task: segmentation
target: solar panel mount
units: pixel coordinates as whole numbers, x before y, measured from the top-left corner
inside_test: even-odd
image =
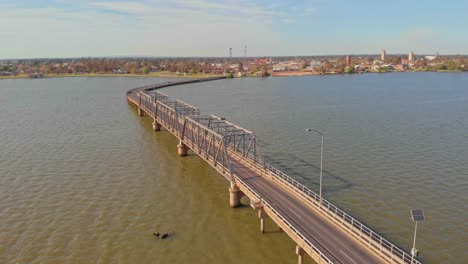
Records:
[[[423,221],[424,221],[424,215],[422,210],[420,209],[413,209],[415,210],[411,210],[411,212],[412,220],[416,222]]]

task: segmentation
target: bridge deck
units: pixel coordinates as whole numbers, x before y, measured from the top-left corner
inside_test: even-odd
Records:
[[[260,153],[253,133],[216,116],[208,115],[201,115],[198,109],[181,101],[171,101],[166,95],[153,90],[162,87],[176,85],[176,83],[142,87],[131,90],[127,94],[127,99],[133,104],[153,119],[155,124],[159,124],[180,139],[181,143],[196,153],[231,182],[231,186],[235,186],[274,221],[297,243],[299,248],[309,254],[317,263],[420,263],[403,251],[329,202],[323,199],[321,203],[316,194],[266,163]],[[189,83],[192,81],[184,81],[181,83]]]

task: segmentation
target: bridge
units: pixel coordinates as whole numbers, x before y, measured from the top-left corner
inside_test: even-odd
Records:
[[[238,207],[242,197],[248,196],[251,207],[258,211],[261,232],[264,232],[266,216],[270,218],[296,243],[296,252],[299,264],[303,262],[306,253],[317,263],[349,263],[354,264],[377,263],[418,264],[422,263],[403,250],[322,197],[305,186],[269,164],[262,155],[255,133],[212,114],[202,114],[198,108],[179,100],[171,100],[167,95],[155,90],[160,88],[197,82],[217,80],[221,78],[211,78],[164,83],[135,88],[127,92],[127,101],[136,108],[140,116],[146,115],[153,120],[153,131],[160,131],[162,127],[180,140],[177,146],[178,156],[186,156],[189,150],[195,153],[229,181],[229,202],[231,207]]]

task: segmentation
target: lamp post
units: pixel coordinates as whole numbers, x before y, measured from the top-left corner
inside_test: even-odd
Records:
[[[422,210],[420,209],[414,209],[412,210],[411,211],[411,217],[413,221],[414,223],[415,221],[415,226],[413,242],[413,246],[411,250],[411,255],[412,255],[411,259],[411,263],[413,263],[415,257],[418,256],[419,251],[415,248],[417,229],[417,223],[421,221],[421,222],[424,221],[424,215]]]
[[[307,130],[306,128],[306,132],[313,132],[319,134],[321,137],[321,150],[320,167],[320,176],[319,191],[320,207],[322,203],[322,174],[323,166],[322,168],[323,158],[323,148],[324,138],[322,133],[316,130],[308,128]]]

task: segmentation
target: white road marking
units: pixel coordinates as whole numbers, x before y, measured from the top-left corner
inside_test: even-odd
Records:
[[[355,264],[357,264],[357,262],[356,262],[350,257],[341,250],[340,251],[341,253],[349,259]]]

